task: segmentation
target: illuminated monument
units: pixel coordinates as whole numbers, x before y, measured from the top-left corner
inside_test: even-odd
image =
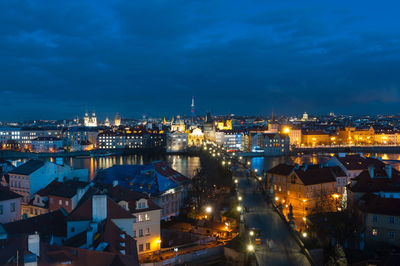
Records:
[[[96,115],[94,111],[93,110],[92,115],[93,116],[89,117],[88,111],[85,112],[84,121],[84,126],[87,127],[97,127],[97,119]]]

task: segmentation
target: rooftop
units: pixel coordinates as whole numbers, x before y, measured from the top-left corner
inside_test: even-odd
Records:
[[[29,161],[16,168],[9,172],[9,174],[28,175],[32,174],[34,172],[43,166],[44,166],[45,162],[40,160],[29,160]]]

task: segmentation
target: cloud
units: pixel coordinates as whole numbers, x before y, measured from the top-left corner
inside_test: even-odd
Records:
[[[328,112],[396,112],[400,79],[396,70],[400,68],[399,23],[392,7],[381,5],[375,8],[367,4],[360,5],[356,2],[350,4],[311,2],[307,5],[299,1],[279,2],[250,1],[245,4],[233,1],[148,1],[140,2],[118,1],[0,1],[0,96],[0,120],[74,117],[93,107],[102,117],[119,111],[125,118],[142,115],[188,114],[191,96],[196,96],[196,112],[267,114],[273,109],[277,113]],[[373,104],[373,108],[365,108],[369,104]]]

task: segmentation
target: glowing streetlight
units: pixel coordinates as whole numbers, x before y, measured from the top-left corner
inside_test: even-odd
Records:
[[[278,201],[279,199],[279,197],[275,197],[275,201]]]
[[[242,210],[241,206],[237,206],[237,211],[241,212],[240,211]]]
[[[285,127],[283,130],[284,135],[285,134],[288,134],[290,132],[290,128],[289,127]]]
[[[253,252],[254,250],[254,246],[251,244],[249,244],[247,248],[249,252]]]
[[[242,201],[242,197],[240,195],[238,198],[239,201]]]
[[[307,233],[305,232],[302,233],[303,238],[306,238],[307,237]]]
[[[261,181],[262,179],[262,177],[258,177],[258,180]]]
[[[206,209],[205,209],[207,213],[211,213],[212,211],[212,207],[211,206],[207,206]]]
[[[249,232],[250,236],[254,236],[254,231],[250,230],[252,231]]]
[[[249,165],[252,163],[249,161],[246,163]]]
[[[235,184],[238,184],[238,180],[236,178],[234,181]]]

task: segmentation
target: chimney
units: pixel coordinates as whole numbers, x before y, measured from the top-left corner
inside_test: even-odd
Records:
[[[374,178],[374,168],[375,168],[373,164],[372,164],[368,166],[368,171],[371,178]]]
[[[392,178],[392,166],[391,164],[387,164],[386,166],[385,164],[385,170],[388,177],[388,178]]]
[[[40,237],[38,233],[36,231],[33,235],[29,235],[28,238],[28,250],[37,256],[40,256]]]
[[[105,195],[94,195],[92,198],[92,219],[97,222],[100,222],[107,218],[107,196]]]
[[[113,187],[116,187],[118,184],[118,180],[113,180]]]

